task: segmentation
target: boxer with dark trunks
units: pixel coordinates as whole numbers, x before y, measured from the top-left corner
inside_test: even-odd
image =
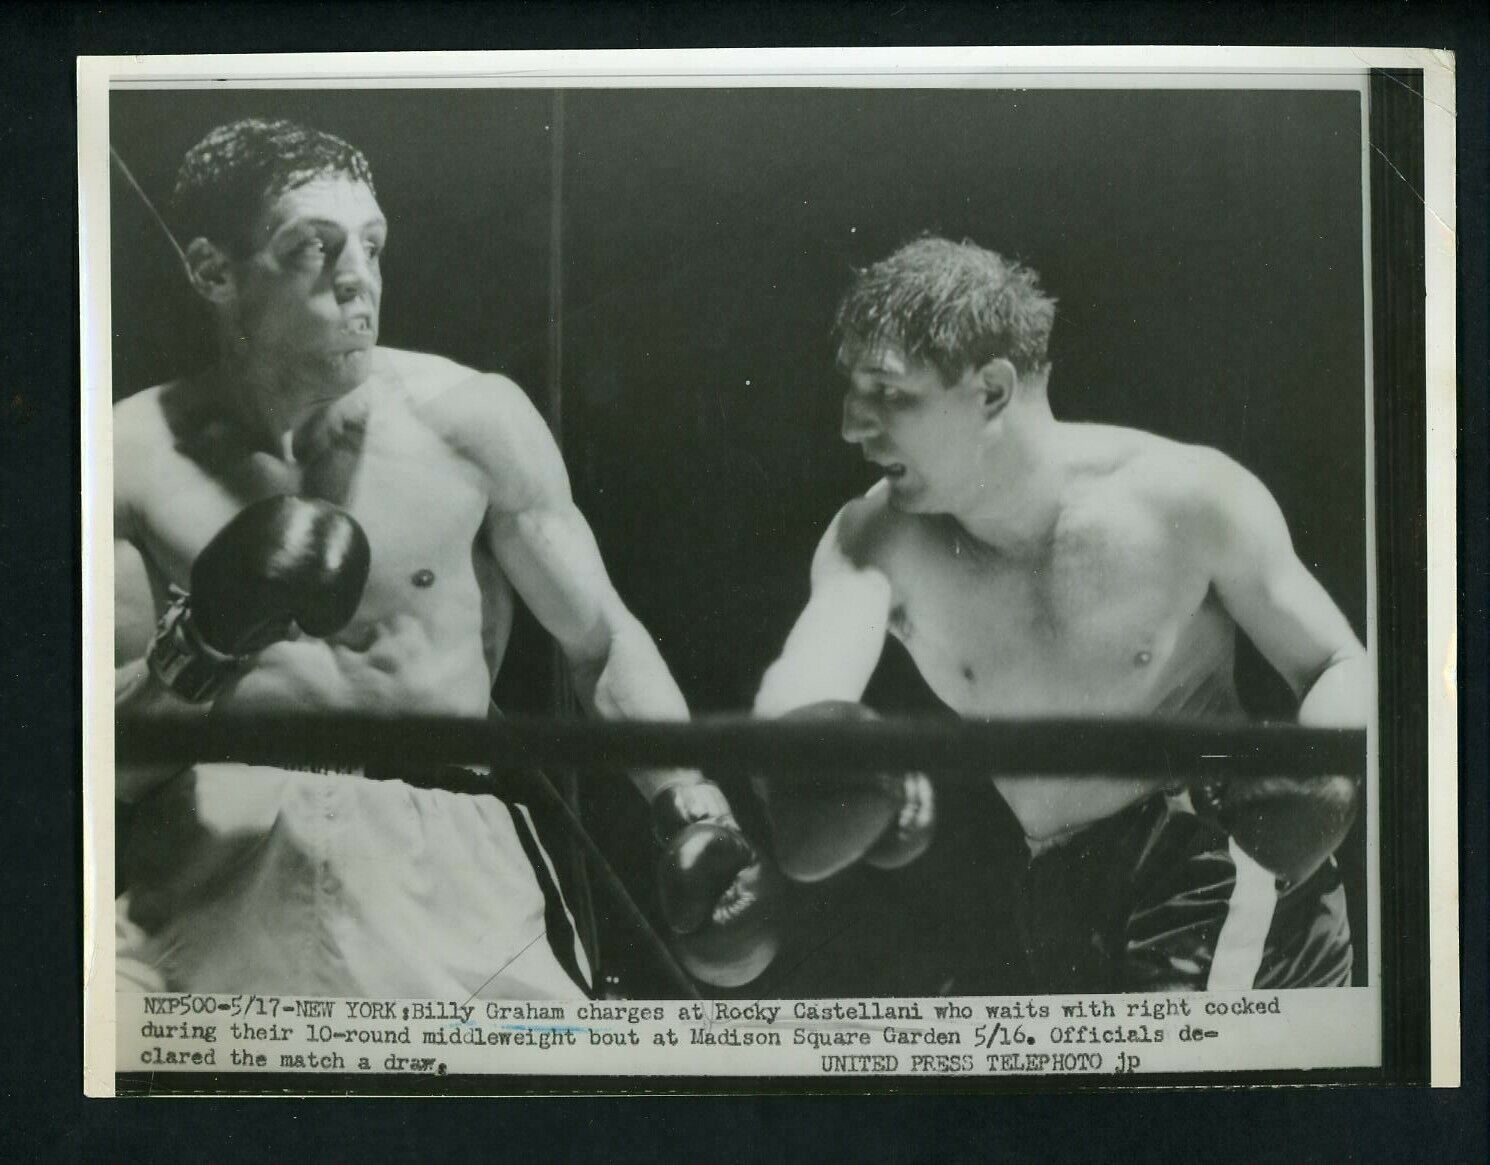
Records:
[[[811,598],[759,687],[759,716],[869,716],[859,701],[890,634],[902,643],[936,696],[962,716],[1241,718],[1233,671],[1236,629],[1247,634],[1298,695],[1300,724],[1363,727],[1374,688],[1366,655],[1346,619],[1295,554],[1285,521],[1268,489],[1226,455],[1136,430],[1056,420],[1049,403],[1047,346],[1055,310],[1032,271],[972,244],[923,237],[862,272],[838,310],[839,362],[848,377],[841,431],[885,476],[833,518],[811,565]],[[992,782],[1024,834],[1028,851],[1012,895],[1030,988],[1059,991],[1334,985],[1348,982],[1352,957],[1343,892],[1332,855],[1352,821],[1360,792],[1351,778],[1275,779],[1185,789],[1170,773],[1149,778],[999,775]],[[936,791],[924,775],[807,784],[784,776],[758,778],[782,868],[801,881],[818,881],[861,861],[889,869],[910,863],[929,846],[936,827]]]
[[[143,715],[163,706],[240,714],[298,712],[488,716],[491,685],[507,647],[516,598],[521,598],[564,651],[582,704],[602,718],[686,719],[687,706],[651,638],[616,595],[549,431],[518,385],[438,357],[377,346],[386,223],[364,155],[338,138],[291,123],[247,120],[216,128],[184,158],[173,206],[191,284],[213,314],[219,357],[207,370],[127,397],[114,408],[117,709]],[[200,763],[183,771],[119,768],[116,792],[134,807],[117,918],[120,985],[141,989],[348,995],[541,998],[585,995],[590,973],[524,804],[492,792],[351,774]],[[732,985],[755,976],[775,952],[763,905],[767,875],[719,789],[691,771],[634,771],[632,781],[654,807],[667,916],[685,965],[710,981]]]

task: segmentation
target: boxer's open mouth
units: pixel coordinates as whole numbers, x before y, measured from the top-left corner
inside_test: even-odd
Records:
[[[337,346],[337,355],[343,358],[365,353],[376,345],[376,335],[369,324],[359,329],[351,327],[345,330]]]
[[[908,469],[905,465],[898,463],[891,463],[883,466],[885,476],[893,480],[897,480],[903,477]]]

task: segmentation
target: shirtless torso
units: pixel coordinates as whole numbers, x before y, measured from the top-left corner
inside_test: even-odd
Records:
[[[232,710],[306,710],[483,715],[493,677],[505,651],[512,615],[512,586],[496,558],[492,505],[532,470],[517,446],[475,459],[463,445],[462,423],[484,415],[522,429],[535,421],[522,390],[499,377],[481,376],[440,357],[378,349],[367,381],[309,418],[294,436],[294,448],[274,453],[249,444],[202,382],[178,381],[129,398],[116,409],[116,521],[120,665],[141,656],[156,618],[169,602],[168,586],[189,590],[190,566],[203,546],[244,506],[265,496],[292,494],[326,499],[346,509],[365,530],[373,553],[369,583],[353,622],[327,641],[303,636],[272,644],[218,697],[215,707]]]
[[[1244,633],[1295,691],[1302,724],[1361,726],[1371,703],[1368,658],[1344,616],[1298,557],[1277,501],[1257,478],[1222,453],[1129,428],[1058,421],[1050,407],[1047,344],[1055,309],[1032,273],[972,244],[925,237],[864,271],[840,304],[838,362],[846,377],[840,435],[884,476],[835,515],[812,560],[810,597],[755,697],[758,715],[854,716],[889,635],[901,640],[930,689],[961,716],[985,718],[1237,718],[1243,713],[1233,677],[1236,634]],[[996,799],[977,788],[948,792],[942,816],[935,782],[918,772],[758,781],[784,869],[800,881],[818,881],[858,863],[895,869],[930,851],[940,815],[954,839],[939,851],[960,883],[988,876],[980,846],[1003,846],[1002,807],[985,819],[977,807],[1001,800],[1025,836],[1019,864],[952,911],[951,927],[966,927],[987,900],[1015,899],[1019,923],[1008,942],[1021,951],[1041,990],[1266,982],[1326,983],[1348,978],[1349,937],[1328,859],[1354,809],[1354,784],[1343,776],[1307,786],[1286,776],[1236,795],[1249,806],[1223,819],[1208,788],[1199,807],[1178,794],[1189,777],[1156,753],[1150,772],[1114,774],[1096,756],[1088,773],[1007,773],[989,759]],[[1235,899],[1257,940],[1239,961],[1221,939]],[[1292,885],[1287,942],[1272,941],[1277,875]],[[1301,957],[1318,933],[1328,960]],[[1320,885],[1294,893],[1317,870]]]
[[[244,121],[214,129],[182,164],[185,218],[203,233],[183,241],[189,280],[210,311],[219,354],[212,369],[132,396],[114,408],[116,710],[136,716],[196,699],[206,688],[155,676],[146,660],[173,589],[190,591],[193,565],[234,516],[259,500],[290,495],[333,503],[360,526],[370,549],[370,573],[350,622],[323,639],[268,623],[283,638],[248,650],[201,712],[486,716],[519,597],[563,653],[580,704],[602,718],[686,720],[687,706],[654,643],[615,592],[548,427],[518,386],[440,358],[376,346],[387,225],[363,159],[343,141],[292,123]],[[503,781],[401,771],[395,757],[350,758],[338,773],[230,764],[118,767],[115,797],[135,804],[123,861],[127,900],[116,913],[121,974],[140,987],[400,995],[547,997],[581,990],[584,957],[562,922],[551,865]],[[697,811],[686,821],[727,818],[727,802],[694,771],[634,770],[629,777],[648,801]],[[217,543],[213,569],[228,573],[242,543]],[[234,600],[202,579],[201,613]],[[239,202],[245,183],[262,191],[257,214],[245,220]],[[699,879],[675,861],[669,868],[690,891]],[[244,562],[244,585],[254,585],[264,562]]]
[[[1243,714],[1233,680],[1235,636],[1239,622],[1301,696],[1335,662],[1361,653],[1347,622],[1295,555],[1275,502],[1253,476],[1214,450],[1182,445],[1143,432],[1106,426],[1056,423],[1057,482],[1048,535],[1000,549],[981,542],[953,514],[912,512],[895,504],[895,481],[886,479],[838,512],[814,558],[812,598],[762,685],[756,709],[768,715],[818,700],[857,699],[870,679],[886,634],[901,640],[931,689],[954,711],[972,717],[1187,716],[1227,719]],[[1102,818],[1163,787],[1167,778],[1000,777],[995,782],[1031,838],[1050,838]],[[1321,692],[1322,719],[1339,693]],[[1343,703],[1355,703],[1355,678]]]
[[[931,688],[949,707],[967,716],[1143,715],[1201,709],[1211,715],[1238,710],[1232,676],[1235,625],[1213,591],[1214,567],[1170,508],[1162,482],[1184,475],[1181,449],[1149,435],[1074,425],[1083,456],[1073,469],[1050,540],[1020,553],[1001,552],[977,542],[951,516],[903,514],[890,507],[884,483],[843,512],[842,550],[855,565],[881,570],[891,585],[888,631],[903,643]]]
[[[116,408],[116,675],[121,709],[174,699],[148,676],[141,658],[172,587],[190,591],[191,564],[234,514],[261,498],[287,494],[330,500],[359,522],[371,547],[370,577],[352,621],[327,640],[294,633],[251,656],[215,697],[211,711],[484,715],[510,631],[515,592],[521,591],[577,664],[605,661],[609,617],[620,612],[543,422],[516,385],[433,356],[375,348],[359,385],[309,409],[275,449],[235,416],[223,385],[208,377],[174,382],[131,397]],[[492,797],[459,797],[391,782],[229,765],[192,765],[185,769],[119,770],[117,793],[138,805],[125,859],[128,893],[118,912],[121,979],[147,990],[187,987],[407,994],[459,991],[542,996],[574,994],[586,971],[572,935],[554,928],[556,894],[523,811]],[[656,698],[681,701],[669,683]]]

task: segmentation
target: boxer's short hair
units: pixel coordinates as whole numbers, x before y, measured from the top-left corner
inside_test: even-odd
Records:
[[[216,127],[186,153],[180,168],[171,201],[175,227],[184,242],[203,236],[240,257],[252,249],[250,230],[267,200],[322,176],[343,174],[374,188],[370,166],[362,153],[339,137],[286,120],[245,119]]]
[[[1040,373],[1048,367],[1048,343],[1054,321],[1055,300],[1041,290],[1036,272],[968,240],[958,243],[944,238],[925,236],[908,243],[883,260],[857,272],[857,278],[840,304],[835,321],[838,363],[846,368],[866,347],[893,345],[911,359],[931,362],[950,383],[970,367],[979,367],[994,357],[1008,359],[1021,374]]]

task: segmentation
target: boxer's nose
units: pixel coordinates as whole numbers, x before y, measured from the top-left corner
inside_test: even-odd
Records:
[[[370,256],[359,239],[352,238],[347,241],[339,256],[333,282],[338,302],[345,303],[375,290],[379,283],[379,278]]]
[[[856,444],[864,442],[878,432],[879,426],[872,410],[855,392],[851,391],[844,395],[841,430],[842,438],[847,442]]]

